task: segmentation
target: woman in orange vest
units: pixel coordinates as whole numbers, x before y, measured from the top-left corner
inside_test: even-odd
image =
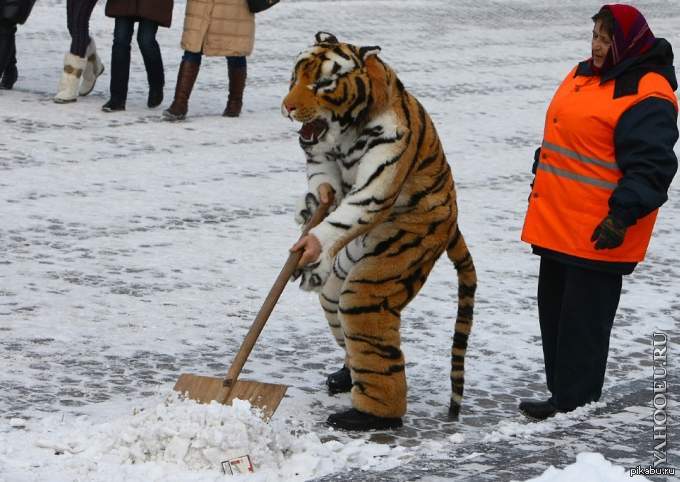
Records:
[[[528,417],[541,420],[599,399],[603,385],[611,330],[621,294],[622,275],[630,274],[645,255],[659,207],[667,200],[667,191],[677,169],[677,160],[673,148],[678,138],[676,80],[671,46],[665,39],[655,38],[641,13],[631,5],[604,5],[593,18],[592,58],[577,65],[567,76],[555,94],[547,112],[542,146],[535,152],[534,177],[522,237],[541,258],[538,287],[538,307],[547,383],[551,396],[547,401],[522,401],[518,409]]]

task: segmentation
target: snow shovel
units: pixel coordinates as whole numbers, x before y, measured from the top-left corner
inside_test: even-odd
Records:
[[[252,405],[261,409],[265,420],[270,419],[284,396],[288,387],[284,385],[252,381],[238,380],[239,375],[247,359],[282,292],[293,274],[302,255],[302,251],[290,252],[289,257],[265,300],[231,365],[225,378],[202,376],[185,373],[181,374],[173,389],[183,394],[187,397],[200,403],[209,403],[213,401],[223,404],[230,404],[235,399],[248,400]],[[332,197],[329,203],[320,205],[303,231],[301,237],[307,234],[309,230],[318,224],[324,219],[333,201]]]

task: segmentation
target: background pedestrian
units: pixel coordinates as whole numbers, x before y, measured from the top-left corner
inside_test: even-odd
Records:
[[[57,103],[66,103],[75,102],[78,96],[86,96],[93,90],[96,80],[104,72],[104,66],[97,53],[95,43],[89,34],[89,21],[97,0],[67,0],[67,25],[71,38],[70,50],[65,55],[63,72],[58,87],[58,92],[53,100]]]
[[[18,77],[16,54],[15,34],[17,29],[17,24],[24,24],[32,10],[35,0],[0,0],[0,89],[8,90],[12,88]]]
[[[184,120],[188,111],[188,102],[200,68],[202,56],[223,56],[227,57],[229,83],[227,104],[222,116],[235,117],[240,116],[243,95],[247,74],[247,66],[246,57],[252,52],[254,44],[255,24],[254,14],[250,11],[246,0],[188,0],[186,6],[182,46],[185,51],[179,69],[174,99],[170,107],[163,112],[163,119],[171,121]]]
[[[163,62],[160,48],[155,36],[159,26],[170,27],[172,18],[173,0],[107,0],[105,12],[107,16],[115,18],[115,25],[111,59],[110,100],[101,108],[106,112],[125,110],[128,88],[132,38],[134,31],[134,24],[138,21],[137,41],[145,66],[149,87],[147,105],[151,108],[159,106],[163,99],[163,89],[165,82]]]

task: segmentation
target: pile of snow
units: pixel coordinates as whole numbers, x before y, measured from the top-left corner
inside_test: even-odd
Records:
[[[0,481],[48,480],[55,481],[90,480],[121,480],[132,481],[169,480],[195,481],[224,480],[220,462],[249,454],[255,470],[253,474],[237,476],[234,480],[273,481],[300,481],[354,468],[363,469],[387,470],[404,462],[407,457],[403,449],[356,440],[345,443],[334,441],[322,442],[317,435],[299,423],[284,420],[265,423],[249,403],[237,400],[231,407],[218,404],[203,405],[171,396],[154,407],[106,423],[94,424],[86,418],[67,424],[56,421],[45,427],[33,427],[27,422],[26,431],[14,430],[0,435]]]
[[[584,452],[577,455],[575,463],[566,467],[561,470],[551,466],[542,475],[527,482],[616,482],[629,481],[638,482],[649,481],[649,479],[638,475],[631,477],[627,469],[619,466],[615,466],[604,458],[603,454],[588,452]]]
[[[497,443],[503,440],[507,440],[513,438],[528,438],[537,434],[546,434],[554,431],[556,427],[554,423],[550,422],[535,423],[512,421],[503,421],[498,424],[496,429],[485,435],[481,440],[486,443]]]
[[[485,435],[482,439],[483,442],[490,443],[495,443],[514,438],[525,439],[537,434],[547,434],[552,432],[559,428],[565,428],[578,422],[589,416],[595,409],[606,407],[606,402],[593,402],[566,413],[559,413],[552,418],[543,421],[539,423],[533,423],[526,420],[518,421],[504,421],[498,424],[495,430]]]

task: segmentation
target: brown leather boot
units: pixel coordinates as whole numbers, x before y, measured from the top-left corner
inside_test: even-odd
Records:
[[[227,104],[222,116],[231,117],[237,117],[241,114],[243,93],[247,75],[247,67],[238,67],[230,68],[228,72],[229,82],[229,94]]]
[[[200,68],[200,64],[182,60],[178,73],[174,99],[170,107],[164,111],[162,115],[163,120],[172,121],[177,121],[185,119],[188,109],[188,102]]]

